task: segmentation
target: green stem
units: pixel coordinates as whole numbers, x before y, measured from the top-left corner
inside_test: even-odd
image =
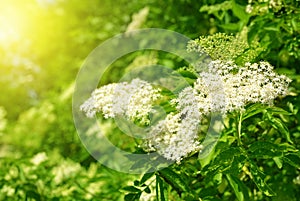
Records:
[[[243,115],[241,111],[239,111],[237,115],[236,130],[237,130],[236,135],[237,140],[238,144],[238,146],[242,145],[241,137],[242,121],[242,115]]]

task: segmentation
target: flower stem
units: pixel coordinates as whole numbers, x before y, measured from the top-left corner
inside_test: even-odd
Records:
[[[240,110],[237,115],[236,128],[236,136],[238,144],[238,146],[242,145],[241,137],[242,121],[242,113]]]

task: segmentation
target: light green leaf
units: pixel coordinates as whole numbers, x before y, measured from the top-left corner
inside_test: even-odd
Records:
[[[238,4],[233,0],[232,1],[232,8],[233,14],[239,18],[244,24],[247,24],[250,17],[251,16],[247,13],[246,12],[245,7]]]
[[[280,157],[274,157],[273,159],[279,169],[283,168],[282,167],[282,158]]]

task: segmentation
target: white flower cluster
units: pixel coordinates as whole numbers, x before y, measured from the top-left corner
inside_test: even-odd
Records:
[[[212,112],[220,112],[225,114],[234,110],[242,110],[247,103],[256,103],[271,104],[274,99],[280,96],[285,96],[287,93],[288,85],[291,81],[287,76],[277,74],[273,71],[273,67],[267,62],[252,63],[246,63],[244,67],[240,67],[230,62],[225,62],[218,60],[211,62],[208,67],[208,72],[204,72],[200,73],[200,76],[194,84],[194,95],[197,101],[199,110],[202,114],[206,115]]]
[[[246,11],[247,13],[256,15],[259,14],[264,14],[269,12],[269,9],[273,9],[272,10],[277,12],[278,11],[284,7],[282,0],[248,0],[248,4],[246,7]]]
[[[272,104],[272,101],[279,96],[285,96],[287,93],[288,84],[292,81],[289,78],[283,75],[279,75],[273,71],[273,67],[268,62],[250,63],[246,63],[244,67],[240,67],[230,62],[212,61],[209,67],[209,71],[213,72],[212,79],[215,83],[215,75],[217,74],[221,80],[220,84],[222,84],[220,91],[225,96],[218,100],[225,102],[220,112],[226,113],[231,111],[243,109],[244,106],[249,103],[255,103]],[[200,94],[203,90],[203,86],[209,84],[209,79],[205,79],[204,83],[202,79],[207,77],[207,73],[202,73],[196,83],[194,87]],[[209,99],[199,106],[200,109],[206,106]],[[211,101],[216,99],[218,97],[217,93],[213,93],[215,97],[210,97]],[[207,98],[210,94],[205,94]]]
[[[291,80],[283,75],[279,75],[273,71],[273,67],[267,62],[252,63],[247,63],[242,67],[236,65],[230,61],[227,62],[216,60],[209,63],[207,70],[199,73],[199,77],[192,86],[187,87],[181,91],[176,99],[171,100],[171,104],[175,106],[177,111],[167,114],[166,118],[149,128],[149,132],[143,147],[148,151],[156,151],[168,160],[173,160],[179,162],[191,153],[203,149],[199,141],[199,127],[201,120],[211,113],[217,112],[224,115],[235,110],[243,110],[248,103],[256,103],[271,104],[274,99],[280,96],[286,96],[288,85]],[[144,123],[149,123],[149,114],[153,103],[161,97],[160,90],[154,88],[147,82],[139,79],[135,79],[130,83],[126,82],[107,85],[95,90],[90,98],[80,107],[90,118],[97,112],[102,112],[106,118],[113,117],[117,115],[124,115],[132,120],[138,120]]]
[[[153,88],[153,86],[147,82],[139,79],[133,79],[130,83],[126,82],[116,83],[106,85],[97,89],[93,92],[91,97],[81,105],[80,109],[85,112],[88,117],[92,117],[98,112],[102,112],[105,118],[113,118],[120,115],[128,117],[131,120],[139,120],[141,123],[146,124],[150,122],[148,116],[152,108],[152,104],[159,99],[160,95],[160,90]]]
[[[157,151],[163,156],[167,159],[172,160],[179,162],[182,158],[193,152],[202,148],[199,142],[198,137],[198,126],[200,122],[200,114],[197,107],[197,103],[194,96],[192,87],[186,87],[180,94],[178,99],[185,100],[178,103],[177,107],[178,113],[171,113],[167,115],[166,119],[159,122],[154,126],[150,132],[150,137],[147,142],[148,149]]]
[[[210,63],[207,71],[201,72],[199,77],[194,84],[194,87],[187,87],[180,93],[177,99],[173,99],[171,103],[176,104],[177,113],[167,115],[166,119],[159,122],[151,131],[147,146],[152,150],[156,150],[166,158],[178,162],[192,152],[203,149],[198,140],[198,126],[202,118],[210,113],[219,112],[223,114],[236,110],[243,110],[247,103],[255,103],[272,104],[272,101],[279,96],[286,96],[288,84],[291,80],[285,76],[276,74],[273,70],[273,68],[269,63],[265,62],[256,63],[252,64],[248,63],[243,67],[239,67],[231,62],[225,62],[217,60]]]

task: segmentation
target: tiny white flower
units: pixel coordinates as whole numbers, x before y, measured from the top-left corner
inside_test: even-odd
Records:
[[[37,154],[29,161],[32,163],[37,166],[43,162],[47,160],[48,160],[48,158],[45,152],[42,152]]]

